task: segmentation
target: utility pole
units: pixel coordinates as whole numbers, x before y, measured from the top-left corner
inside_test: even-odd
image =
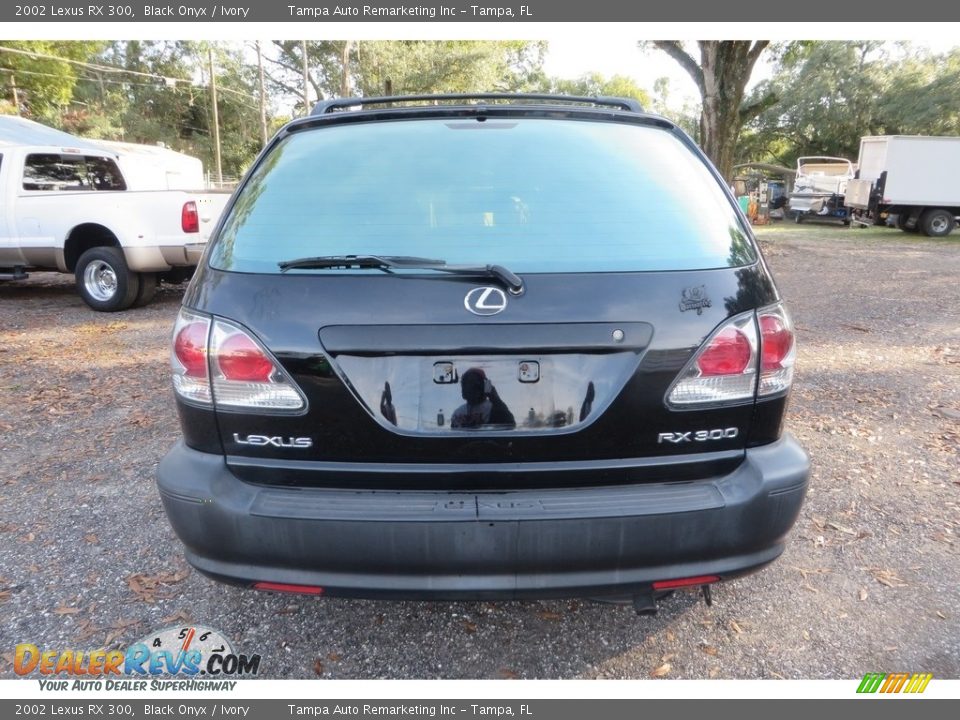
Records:
[[[309,77],[308,70],[307,47],[306,40],[301,41],[302,53],[303,88],[303,94],[304,114],[305,116],[310,114],[309,96]]]
[[[268,140],[267,119],[264,80],[264,72],[262,60],[261,45],[259,40],[255,43],[258,61],[259,81],[260,116],[262,145],[265,146]]]
[[[218,185],[222,183],[222,173],[221,152],[217,95],[216,76],[214,67],[212,46],[208,46],[208,52],[210,79],[213,128],[216,174]]]

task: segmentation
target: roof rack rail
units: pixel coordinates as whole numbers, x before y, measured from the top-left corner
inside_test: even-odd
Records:
[[[338,98],[318,101],[313,107],[311,115],[317,116],[352,107],[411,102],[438,101],[457,101],[513,100],[526,105],[526,101],[559,102],[573,104],[587,104],[614,107],[627,111],[641,113],[645,111],[636,99],[619,97],[587,97],[551,94],[517,93],[465,93],[463,94],[426,94],[395,96]]]

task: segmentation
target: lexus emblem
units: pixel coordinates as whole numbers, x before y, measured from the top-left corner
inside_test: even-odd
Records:
[[[505,293],[501,289],[494,287],[480,287],[472,290],[465,296],[464,303],[464,307],[470,312],[479,316],[487,316],[497,314],[503,311],[507,305],[507,298]]]

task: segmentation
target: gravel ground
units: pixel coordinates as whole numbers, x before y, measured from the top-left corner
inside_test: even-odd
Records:
[[[184,288],[164,288],[150,307],[108,316],[87,311],[66,276],[36,274],[27,282],[0,286],[0,677],[12,676],[12,646],[27,641],[48,648],[123,647],[153,630],[189,620],[222,629],[242,651],[262,653],[262,676],[297,678],[552,678],[563,677],[776,678],[859,678],[866,671],[926,671],[939,678],[960,676],[960,240],[932,241],[885,230],[783,225],[760,230],[773,270],[795,316],[800,342],[799,368],[788,425],[813,457],[811,491],[784,556],[767,571],[717,588],[712,609],[687,592],[665,600],[657,617],[638,617],[628,608],[575,601],[492,603],[398,603],[275,596],[219,586],[186,567],[152,481],[157,462],[179,434],[167,373],[167,338]]]

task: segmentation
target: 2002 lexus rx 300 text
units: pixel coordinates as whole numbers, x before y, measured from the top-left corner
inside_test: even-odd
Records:
[[[682,585],[705,585],[755,571],[777,558],[800,509],[808,479],[808,458],[782,427],[795,357],[793,326],[748,226],[712,165],[683,132],[628,100],[484,95],[323,102],[310,117],[290,122],[264,150],[234,196],[187,293],[172,336],[173,383],[184,435],[159,466],[158,483],[167,513],[192,565],[213,578],[263,589],[388,598],[522,598],[575,596],[632,599],[640,611],[655,608],[656,594]]]

